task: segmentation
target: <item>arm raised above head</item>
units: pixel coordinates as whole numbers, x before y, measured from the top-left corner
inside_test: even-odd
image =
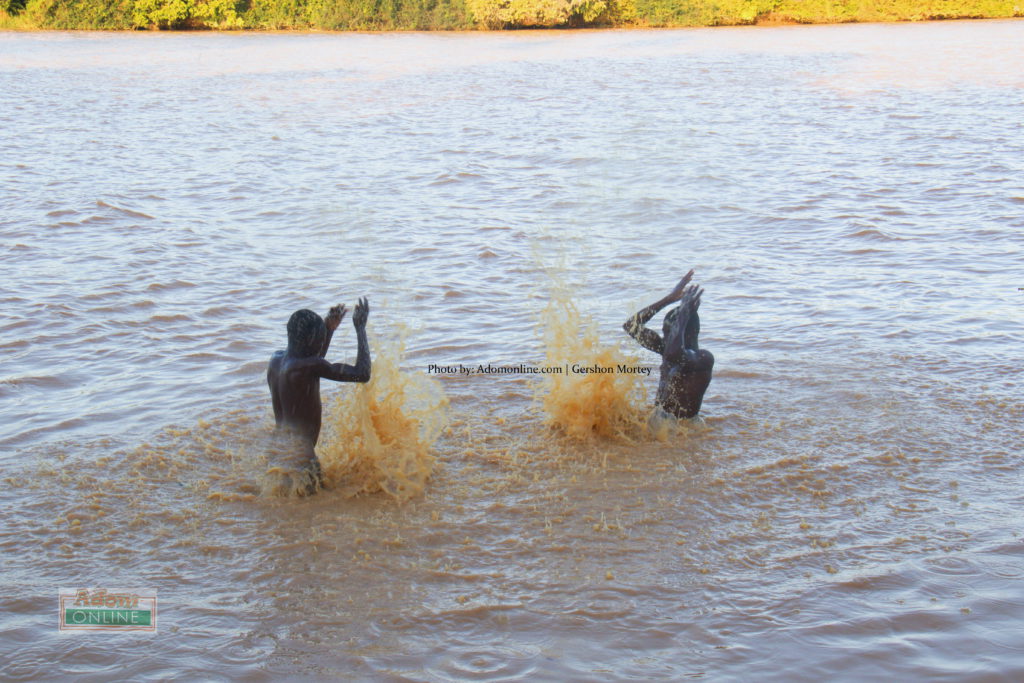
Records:
[[[665,349],[665,342],[656,331],[646,328],[645,325],[661,310],[665,307],[680,300],[686,287],[695,272],[691,269],[679,282],[670,293],[658,301],[642,309],[632,316],[624,323],[623,328],[628,334],[639,342],[641,346],[662,355]]]
[[[695,345],[696,339],[693,330],[694,323],[699,330],[699,321],[696,317],[702,295],[704,290],[697,285],[692,285],[685,291],[678,308],[678,315],[665,339],[664,357],[668,362],[680,363],[688,359],[695,358],[699,350]],[[692,340],[693,348],[686,343]],[[688,339],[688,335],[694,339]]]
[[[641,346],[658,354],[662,354],[664,349],[664,342],[661,336],[655,331],[645,327],[646,323],[663,307],[656,304],[652,305],[642,309],[632,316],[623,324],[623,328],[627,334],[636,340]]]
[[[325,357],[332,340],[333,334],[343,319],[347,311],[346,305],[342,304],[331,308],[324,319],[326,330],[324,341],[319,354],[321,358]]]
[[[356,305],[352,320],[357,334],[357,359],[354,366],[342,363],[331,364],[322,359],[317,367],[318,375],[323,378],[335,381],[364,383],[370,381],[371,371],[371,360],[366,331],[366,326],[369,310],[368,302],[364,296]]]
[[[341,382],[352,382],[365,383],[369,381],[370,377],[370,364],[368,354],[365,363],[361,366],[358,360],[355,366],[344,363],[329,363],[321,358],[322,364],[317,366],[317,373],[321,378]]]

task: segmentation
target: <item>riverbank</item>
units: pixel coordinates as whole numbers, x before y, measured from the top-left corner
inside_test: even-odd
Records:
[[[625,28],[693,27],[791,23],[814,24],[866,22],[887,22],[1024,17],[1024,0],[505,0],[337,0],[329,3],[312,0],[145,0],[0,0],[0,30],[317,30],[334,31],[449,30],[600,27]]]

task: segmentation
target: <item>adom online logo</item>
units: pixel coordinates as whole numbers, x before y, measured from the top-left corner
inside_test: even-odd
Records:
[[[113,591],[105,589],[63,589],[59,590],[59,631],[155,632],[157,628],[157,599],[156,590],[131,591],[127,590]]]

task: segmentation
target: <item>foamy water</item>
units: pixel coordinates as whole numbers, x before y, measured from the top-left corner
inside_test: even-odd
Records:
[[[10,680],[152,678],[448,680],[598,680],[768,677],[789,680],[943,677],[1014,680],[1024,677],[1021,402],[1024,212],[1024,22],[993,22],[668,31],[422,35],[0,34],[0,259],[0,479],[3,595],[0,676]],[[671,439],[566,437],[599,404],[585,390],[563,386],[556,402],[528,375],[426,375],[428,364],[507,365],[630,357],[656,369],[641,388],[654,397],[657,359],[629,344],[620,326],[632,312],[664,295],[690,266],[705,289],[701,343],[717,357],[703,417]],[[354,301],[368,294],[379,382],[374,389],[324,384],[326,456],[338,485],[307,500],[262,494],[273,428],[263,372],[292,310]],[[57,589],[68,586],[151,587],[160,591],[160,631],[155,635],[58,635]],[[345,434],[374,439],[364,479],[352,480]],[[328,357],[352,362],[356,340],[346,319]],[[545,311],[553,300],[580,314],[578,338]],[[408,480],[399,497],[363,492]],[[613,397],[643,394],[624,383]],[[409,390],[407,408],[388,392]]]

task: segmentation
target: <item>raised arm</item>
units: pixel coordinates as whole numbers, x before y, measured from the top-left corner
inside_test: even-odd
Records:
[[[661,310],[665,307],[680,300],[686,287],[695,272],[691,269],[679,282],[670,293],[658,301],[642,309],[632,316],[624,323],[623,328],[628,334],[639,342],[642,347],[660,354],[664,352],[665,342],[657,332],[644,326]]]
[[[343,304],[332,307],[324,319],[326,329],[326,333],[322,347],[319,354],[321,358],[325,357],[331,342],[334,332],[343,319],[347,311],[346,306]]]
[[[321,359],[318,369],[318,374],[323,378],[335,381],[350,382],[368,382],[371,374],[371,360],[366,331],[366,326],[369,310],[368,302],[364,296],[357,304],[354,311],[352,320],[357,334],[357,360],[354,366],[343,363],[337,363],[331,364]]]
[[[691,329],[691,323],[696,322],[699,330],[699,323],[695,320],[703,291],[699,286],[694,285],[687,288],[680,302],[678,315],[665,339],[663,356],[667,362],[680,363],[688,358],[694,359],[699,349],[687,347],[687,331]]]

